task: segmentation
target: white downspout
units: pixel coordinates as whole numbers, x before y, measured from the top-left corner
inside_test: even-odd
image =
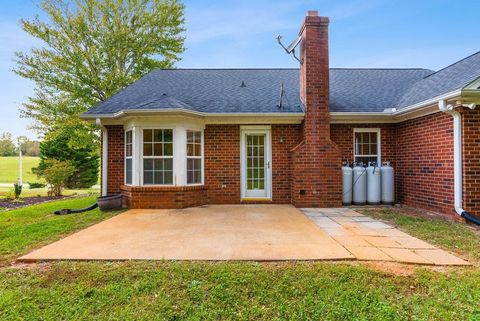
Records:
[[[463,162],[462,151],[462,123],[461,114],[457,111],[455,111],[455,106],[446,103],[445,100],[440,100],[438,103],[439,110],[443,112],[449,113],[453,117],[454,149],[454,204],[455,210],[457,214],[463,217],[466,212],[463,208],[463,173],[462,166]],[[475,109],[475,104],[470,104],[465,106],[457,106],[460,107],[467,107],[471,109]]]
[[[100,119],[98,117],[96,120],[96,124],[101,127],[102,133],[102,165],[101,172],[102,170],[101,177],[102,177],[101,196],[107,196],[107,191],[108,169],[108,131],[106,127],[102,124]]]

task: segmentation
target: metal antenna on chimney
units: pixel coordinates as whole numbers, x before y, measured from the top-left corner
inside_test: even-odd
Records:
[[[295,48],[298,46],[302,39],[302,36],[300,36],[296,39],[287,47],[285,47],[281,41],[283,36],[279,35],[277,37],[277,40],[280,46],[285,50],[287,54],[291,54],[300,64],[303,64],[303,61],[296,56],[295,53]]]

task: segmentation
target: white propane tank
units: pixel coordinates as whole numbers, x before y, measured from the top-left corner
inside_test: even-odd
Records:
[[[381,200],[381,169],[377,166],[375,162],[370,162],[366,170],[367,178],[367,204],[380,204]]]
[[[384,162],[381,168],[381,200],[383,204],[393,205],[395,200],[394,193],[394,171],[393,167],[391,167],[389,162]]]
[[[362,163],[355,165],[353,169],[353,204],[358,205],[363,205],[366,203],[367,189],[366,171]]]
[[[352,169],[348,164],[347,162],[344,162],[342,166],[342,204],[347,206],[352,204],[352,194],[353,196],[352,185],[353,181],[352,174],[353,170]]]

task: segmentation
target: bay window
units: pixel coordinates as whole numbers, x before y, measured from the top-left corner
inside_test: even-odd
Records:
[[[199,185],[204,184],[203,126],[196,124],[189,124],[188,127],[182,123],[171,124],[164,122],[157,127],[153,124],[146,126],[131,123],[126,126],[124,138],[124,181],[125,185],[138,186],[176,186]]]
[[[125,132],[125,184],[130,185],[132,184],[133,162],[133,139],[132,130],[129,130]]]
[[[173,129],[143,129],[143,185],[173,185],[173,157],[174,153],[173,138]]]
[[[202,182],[202,132],[200,131],[187,130],[186,136],[187,154],[186,161],[187,159],[187,184],[201,184]]]
[[[381,159],[381,148],[380,129],[374,128],[355,128],[354,131],[354,162],[362,162],[363,164],[367,164],[370,162],[374,162],[378,165],[380,165]]]

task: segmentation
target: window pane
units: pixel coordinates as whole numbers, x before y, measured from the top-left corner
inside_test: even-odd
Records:
[[[194,132],[192,131],[187,131],[187,143],[193,143],[194,141]]]
[[[173,184],[173,172],[171,171],[165,171],[164,174],[164,180],[163,184]]]
[[[126,168],[125,175],[125,183],[128,184],[132,184],[132,159],[126,159],[125,164]]]
[[[153,180],[154,184],[159,185],[160,185],[164,184],[163,173],[162,171],[156,171],[154,172],[153,173]]]
[[[201,145],[199,144],[195,144],[194,147],[194,156],[201,156]]]
[[[164,163],[163,164],[164,168],[163,168],[164,170],[173,171],[173,159],[164,159]]]
[[[143,155],[146,156],[151,156],[153,155],[152,144],[153,143],[144,143],[143,146]]]
[[[162,142],[162,131],[164,130],[160,130],[156,129],[155,131],[154,129],[154,142]]]
[[[173,143],[165,143],[163,146],[163,156],[173,156]]]
[[[153,171],[144,171],[144,184],[153,184]]]
[[[188,184],[192,184],[194,182],[193,179],[193,171],[187,171],[187,182]]]
[[[155,159],[153,163],[153,169],[156,171],[163,171],[164,169],[164,160],[162,159]]]
[[[149,171],[153,170],[153,159],[144,159],[144,170],[148,170]]]
[[[197,132],[195,132],[195,138],[194,142],[198,144],[201,144],[201,132],[199,131]]]
[[[194,156],[194,145],[192,144],[187,144],[187,156]]]
[[[193,173],[195,173],[194,178],[194,183],[200,184],[201,182],[201,170],[198,170]]]
[[[143,141],[146,142],[150,142],[154,141],[152,139],[152,130],[143,130]]]
[[[154,154],[152,155],[156,156],[160,156],[164,155],[162,153],[162,144],[160,143],[154,143]]]
[[[165,129],[164,131],[163,129],[163,142],[173,142],[173,130],[169,129]]]

